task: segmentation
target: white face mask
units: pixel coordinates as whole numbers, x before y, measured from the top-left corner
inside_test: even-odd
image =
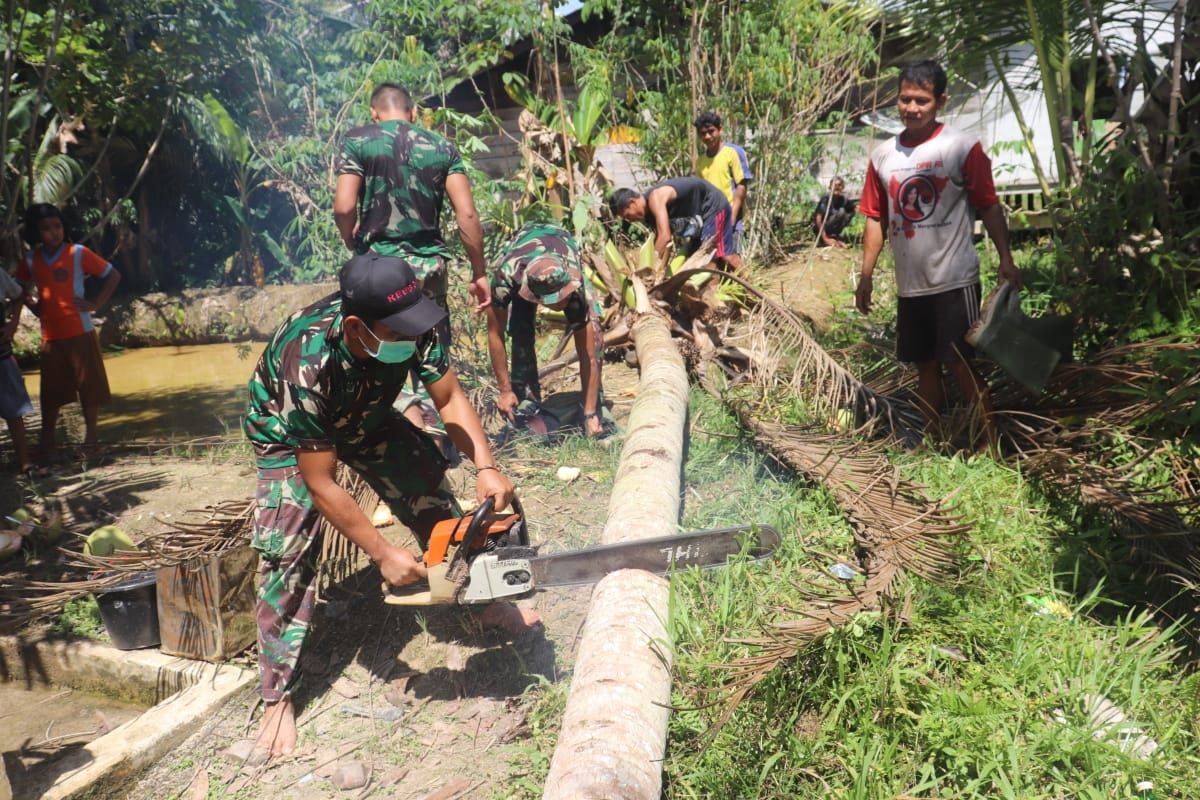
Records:
[[[364,328],[377,344],[374,352],[364,341],[362,344],[368,355],[385,364],[399,364],[411,360],[417,353],[417,343],[411,340],[391,341],[380,340],[364,323]]]

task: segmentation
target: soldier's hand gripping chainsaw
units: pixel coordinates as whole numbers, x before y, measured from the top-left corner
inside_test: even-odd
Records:
[[[423,558],[428,574],[428,582],[399,587],[383,584],[386,603],[401,605],[477,604],[526,596],[542,588],[593,583],[617,569],[638,569],[660,574],[689,567],[708,568],[725,565],[729,558],[740,555],[755,561],[770,557],[779,546],[779,535],[771,526],[757,525],[695,531],[670,536],[605,545],[540,555],[539,546],[530,544],[525,516],[520,503],[514,496],[512,513],[493,513],[493,498],[486,499],[475,512],[458,519],[447,519],[434,525]]]

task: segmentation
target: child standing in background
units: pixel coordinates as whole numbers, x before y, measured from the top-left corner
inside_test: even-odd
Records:
[[[84,246],[67,242],[63,215],[57,207],[43,203],[30,206],[25,215],[25,237],[31,248],[19,265],[17,276],[23,283],[33,282],[37,289],[37,308],[42,330],[42,351],[40,368],[42,423],[37,455],[41,459],[52,459],[56,449],[56,424],[60,407],[78,400],[81,404],[85,425],[84,449],[94,450],[97,443],[98,408],[112,398],[91,314],[106,306],[120,280],[120,273],[106,260]],[[84,298],[84,276],[103,277],[104,282],[95,301]]]

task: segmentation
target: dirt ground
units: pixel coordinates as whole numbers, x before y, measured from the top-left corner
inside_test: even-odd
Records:
[[[413,612],[381,603],[376,578],[370,571],[335,588],[322,599],[302,662],[306,678],[297,695],[300,744],[294,756],[262,767],[243,764],[236,748],[256,731],[255,691],[235,699],[184,744],[126,787],[121,797],[229,797],[309,800],[334,796],[437,800],[510,796],[523,779],[509,764],[528,763],[526,688],[544,682],[559,684],[571,668],[590,591],[587,587],[544,591],[519,603],[540,613],[543,625],[516,637],[482,625],[477,612],[441,606]],[[247,457],[216,450],[196,458],[123,456],[104,466],[76,473],[64,469],[45,486],[68,496],[74,522],[82,529],[112,521],[134,533],[144,533],[214,501],[247,498],[253,487],[253,468]],[[531,523],[531,536],[552,551],[596,542],[605,519],[619,439],[601,463],[572,463],[578,455],[570,446],[520,448],[499,457],[518,487]],[[758,285],[822,325],[839,298],[851,290],[858,261],[845,251],[807,250],[761,273]],[[624,427],[637,389],[637,373],[619,362],[605,365],[604,386],[616,420]],[[577,403],[577,374],[567,369],[549,389],[549,406]],[[335,772],[363,768],[369,780],[363,788],[340,791],[334,785]],[[583,466],[583,476],[568,484],[555,479],[558,466]],[[391,540],[416,547],[402,527],[384,530]],[[0,506],[9,509],[15,487],[0,488]],[[470,495],[467,474],[455,477],[458,494]]]
[[[835,249],[806,246],[790,255],[785,259],[757,273],[754,282],[759,289],[791,308],[806,315],[818,326],[825,326],[836,304],[853,305],[854,280],[861,266],[861,251],[856,248]]]
[[[397,798],[485,798],[506,796],[505,787],[522,776],[511,774],[511,751],[526,747],[522,740],[527,728],[524,689],[542,681],[558,683],[571,665],[590,590],[586,587],[543,591],[519,604],[540,614],[543,625],[517,637],[483,626],[478,613],[458,608],[437,607],[416,611],[381,604],[375,576],[371,573],[336,588],[322,601],[301,663],[307,677],[297,695],[300,745],[293,757],[264,766],[243,765],[234,746],[254,735],[258,723],[250,718],[256,695],[251,691],[226,706],[223,713],[129,787],[123,797],[236,797],[308,800],[333,796]],[[531,536],[551,550],[597,541],[605,514],[612,475],[593,468],[568,485],[555,478],[558,466],[570,466],[557,448],[544,448],[525,458],[501,455],[500,460],[518,485],[531,525]],[[606,365],[605,385],[619,423],[626,422],[637,375],[622,365]],[[332,781],[337,769],[356,769],[356,764],[366,769],[370,781],[361,789],[338,792]],[[383,529],[390,540],[415,548],[415,543],[401,526]],[[469,494],[468,476],[460,471],[451,477],[460,496]],[[571,401],[570,391],[548,401],[548,406]],[[565,389],[578,384],[568,375],[558,382]]]

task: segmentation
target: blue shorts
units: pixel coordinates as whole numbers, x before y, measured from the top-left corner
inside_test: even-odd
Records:
[[[702,235],[703,241],[715,235],[715,257],[722,258],[735,253],[733,221],[731,217],[731,209],[727,205],[710,218],[705,220]]]
[[[16,419],[31,414],[33,410],[29,396],[26,390],[21,372],[15,358],[11,355],[0,359],[0,418],[7,420]]]

